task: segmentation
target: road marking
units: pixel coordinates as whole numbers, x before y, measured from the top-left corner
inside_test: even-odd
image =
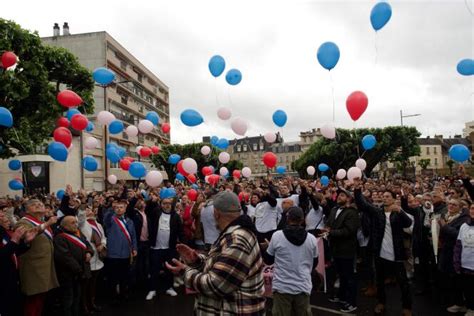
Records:
[[[314,305],[310,305],[312,309],[320,310],[328,312],[335,314],[341,315],[356,316],[356,314],[345,313],[338,310],[336,310],[319,306]]]

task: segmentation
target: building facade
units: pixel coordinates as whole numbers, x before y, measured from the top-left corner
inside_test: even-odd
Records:
[[[308,131],[300,132],[300,141],[299,143],[301,147],[301,151],[304,152],[314,143],[318,141],[319,139],[323,137],[320,131],[320,128],[313,128],[312,130]]]
[[[277,157],[277,166],[285,166],[288,173],[293,173],[298,172],[293,169],[293,163],[303,154],[301,142],[284,142],[280,143],[276,143],[271,146],[273,152]]]
[[[465,123],[465,126],[462,131],[463,133],[463,137],[469,137],[471,133],[474,133],[474,121],[470,121]]]

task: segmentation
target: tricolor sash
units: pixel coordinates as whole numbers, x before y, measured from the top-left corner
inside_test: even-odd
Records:
[[[18,268],[18,261],[17,257],[15,253],[14,252],[11,256],[13,263],[14,261],[15,267],[16,268]],[[2,245],[5,246],[7,245],[10,240],[9,236],[8,235],[6,236],[2,239]]]
[[[114,220],[117,224],[122,232],[125,236],[131,246],[132,240],[131,242],[131,237],[124,223],[120,219],[115,216],[114,215]]]
[[[72,234],[63,232],[58,235],[61,236],[65,238],[71,242],[75,245],[85,250],[87,249],[87,245],[78,237]]]
[[[29,215],[26,215],[26,216],[22,218],[24,219],[31,223],[33,226],[38,227],[42,224],[44,223],[40,221],[33,217]],[[44,231],[43,233],[51,240],[53,239],[53,235],[52,231],[50,227],[47,227]]]
[[[102,237],[102,234],[95,220],[91,219],[87,220],[89,224],[90,224],[93,231],[98,236],[101,241]]]

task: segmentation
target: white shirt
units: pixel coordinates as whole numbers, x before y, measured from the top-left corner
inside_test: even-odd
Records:
[[[278,224],[281,218],[282,211],[281,207],[275,206],[277,207],[273,207],[267,202],[261,202],[256,205],[255,211],[255,224],[257,231],[261,233],[265,233],[271,231],[276,230]]]
[[[324,226],[323,214],[323,210],[321,206],[319,206],[317,211],[313,208],[311,208],[307,215],[305,220],[306,224],[306,230],[308,231],[313,230],[317,228],[323,228]]]
[[[386,221],[384,234],[382,242],[382,246],[380,252],[380,257],[387,260],[391,261],[395,261],[395,258],[393,242],[391,225],[390,220],[390,216],[391,212],[384,212],[386,217]]]
[[[343,210],[343,208],[339,208],[336,212],[335,219],[337,219],[337,218]]]
[[[156,240],[155,247],[152,249],[169,249],[170,231],[170,223],[171,215],[166,213],[162,212],[159,221],[159,225]]]
[[[216,223],[214,216],[214,211],[213,202],[205,204],[207,205],[202,208],[200,217],[201,221],[203,227],[204,239],[205,244],[212,244],[216,241],[219,236],[220,232],[217,228]]]
[[[255,207],[250,204],[248,205],[247,206],[247,215],[253,219],[255,216]]]
[[[461,267],[470,270],[474,270],[474,227],[464,223],[460,228],[459,234],[457,239],[461,241],[462,246],[461,261]]]
[[[81,210],[78,214],[78,222],[81,233],[85,236],[94,251],[94,253],[91,258],[90,263],[91,271],[96,271],[101,269],[104,267],[104,263],[100,260],[95,244],[92,240],[92,236],[94,233],[91,224],[87,220],[85,215],[85,211]],[[106,248],[106,238],[104,230],[101,224],[96,221],[98,228],[101,234],[101,244]]]
[[[313,235],[308,233],[305,241],[301,246],[297,246],[288,241],[281,229],[273,234],[267,252],[269,254],[275,258],[274,265],[274,271],[272,283],[272,290],[284,294],[292,294],[305,293],[310,294],[312,289],[311,272],[313,266],[314,258],[318,257],[318,253],[317,240]]]

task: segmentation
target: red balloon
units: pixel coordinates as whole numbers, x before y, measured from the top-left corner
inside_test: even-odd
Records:
[[[204,176],[207,176],[212,174],[213,172],[212,168],[207,166],[206,166],[202,168],[201,171]]]
[[[196,201],[198,194],[198,192],[196,190],[192,189],[190,189],[187,193],[188,198],[192,201]]]
[[[64,127],[59,127],[54,130],[53,135],[54,140],[63,144],[68,148],[70,147],[72,140],[72,135],[69,129],[68,129]]]
[[[76,130],[80,131],[86,129],[88,124],[88,120],[84,115],[80,114],[75,114],[71,119],[71,126]]]
[[[355,91],[349,95],[346,101],[346,107],[352,119],[352,120],[357,121],[362,115],[366,110],[368,105],[368,99],[366,95],[362,92],[360,91]]]
[[[266,152],[263,156],[262,160],[263,162],[267,168],[271,168],[275,167],[277,163],[277,159],[276,155],[272,152]]]
[[[17,57],[13,52],[7,51],[3,53],[1,59],[2,67],[6,69],[16,64],[17,62]]]
[[[57,99],[60,104],[65,107],[75,107],[80,105],[83,101],[81,97],[74,92],[70,90],[64,90],[60,92],[59,92],[57,96]]]
[[[187,179],[190,183],[195,183],[197,179],[195,175],[194,174],[190,174],[186,177]]]
[[[182,165],[184,161],[182,160],[180,160],[177,164],[177,168],[179,173],[181,173],[184,177],[185,175],[185,177],[189,175],[189,173],[187,173],[184,169]]]
[[[163,123],[162,125],[162,129],[163,133],[169,133],[170,131],[170,124],[168,123]]]
[[[65,117],[60,117],[57,121],[56,123],[58,127],[67,127],[65,128],[69,127],[69,120]]]
[[[140,156],[145,157],[147,157],[151,155],[152,151],[149,147],[144,146],[144,147],[141,148],[140,152]]]
[[[131,157],[127,157],[129,156],[125,157],[124,156],[123,160],[130,160],[128,161],[133,162],[135,159]]]
[[[119,164],[122,170],[128,171],[132,162],[131,161],[126,159],[121,159],[123,160],[120,160]]]
[[[213,174],[209,176],[208,177],[208,183],[214,186],[218,183],[220,178],[219,175]]]
[[[232,174],[234,178],[239,179],[240,179],[241,176],[241,172],[238,170],[234,170]]]
[[[151,150],[153,154],[158,154],[160,149],[158,146],[153,146],[152,145]]]
[[[240,201],[242,202],[243,201],[248,202],[249,198],[249,194],[242,191],[243,192],[240,192],[238,196]]]

